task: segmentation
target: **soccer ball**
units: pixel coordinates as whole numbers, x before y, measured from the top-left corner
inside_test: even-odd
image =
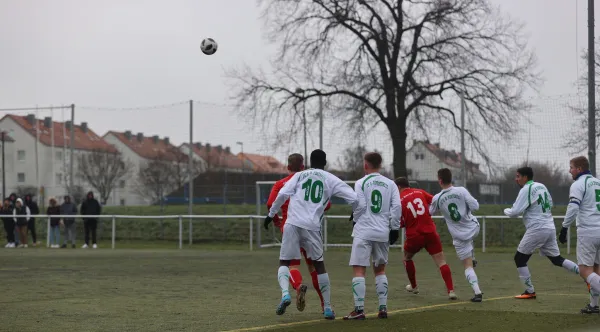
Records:
[[[202,52],[207,55],[211,55],[215,53],[217,50],[218,46],[215,40],[211,38],[207,38],[202,41],[202,42],[200,46]]]

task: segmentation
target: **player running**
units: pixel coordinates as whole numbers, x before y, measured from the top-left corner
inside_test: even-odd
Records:
[[[577,234],[577,262],[579,266],[580,276],[587,282],[590,289],[590,304],[580,310],[582,314],[600,313],[598,302],[600,291],[600,188],[600,180],[591,175],[588,158],[580,156],[570,160],[570,173],[575,181],[570,187],[569,202],[558,240],[563,244],[567,242],[567,231],[571,224],[576,220]]]
[[[441,211],[453,240],[453,244],[456,250],[458,258],[462,261],[465,269],[465,275],[475,294],[471,301],[474,302],[482,302],[483,295],[479,287],[477,276],[474,270],[476,263],[474,260],[474,254],[473,239],[479,234],[480,226],[476,218],[472,215],[472,211],[478,210],[479,204],[475,198],[474,199],[465,187],[452,187],[452,173],[448,168],[438,169],[438,182],[442,188],[441,192],[435,195],[430,206],[430,211],[431,215],[435,214],[437,211]]]
[[[288,218],[284,226],[280,254],[280,266],[278,272],[278,280],[282,293],[281,301],[277,307],[276,314],[281,315],[285,313],[286,309],[291,303],[291,298],[289,294],[290,262],[301,258],[300,247],[305,249],[307,257],[311,259],[318,275],[317,277],[324,301],[324,319],[335,319],[335,314],[331,307],[330,281],[323,260],[323,244],[320,232],[322,219],[325,207],[333,195],[343,199],[355,209],[357,204],[357,196],[351,187],[335,176],[325,171],[326,155],[322,150],[314,150],[310,155],[311,169],[295,173],[280,191],[264,222],[265,229],[272,221],[274,216],[289,197]]]
[[[352,281],[352,288],[354,299],[354,309],[344,320],[365,320],[364,306],[366,290],[365,279],[366,269],[372,260],[375,277],[375,286],[379,299],[378,318],[387,318],[387,306],[388,280],[385,274],[385,268],[388,261],[389,245],[395,243],[399,236],[401,206],[399,192],[393,181],[383,176],[379,173],[383,159],[379,153],[371,152],[364,155],[364,164],[365,176],[355,183],[355,190],[358,200],[358,204],[353,215],[355,223],[352,231],[353,241],[349,264],[353,267],[354,277]]]
[[[555,226],[551,211],[553,204],[552,198],[548,190],[543,184],[533,181],[534,175],[532,168],[528,167],[517,168],[515,181],[521,188],[516,200],[512,207],[504,210],[504,214],[512,218],[517,217],[522,214],[526,231],[517,249],[514,259],[521,281],[525,287],[525,292],[514,297],[518,299],[535,299],[536,295],[527,263],[535,250],[539,249],[541,255],[546,256],[555,265],[564,268],[579,275],[579,269],[575,263],[562,257],[557,243]]]
[[[454,291],[451,271],[445,260],[440,238],[436,230],[436,226],[431,217],[429,209],[433,196],[421,189],[410,188],[408,179],[402,177],[395,179],[395,183],[398,187],[402,204],[402,223],[401,227],[405,227],[406,240],[404,244],[404,264],[410,284],[406,286],[406,290],[415,294],[419,293],[418,286],[416,280],[416,269],[412,259],[421,249],[425,248],[435,262],[439,269],[446,286],[448,295],[451,300],[456,300],[457,297]]]
[[[267,204],[267,209],[271,208],[280,190],[293,176],[297,172],[304,170],[304,159],[301,154],[293,153],[288,158],[288,164],[287,168],[290,173],[288,176],[276,182],[273,187],[269,196]],[[300,264],[300,260],[292,260],[290,263],[290,281],[292,286],[296,291],[296,306],[299,311],[305,310],[305,296],[308,287],[302,284],[302,276],[298,268]],[[310,259],[306,257],[306,251],[301,248],[301,252],[304,257],[310,274],[312,278],[312,283],[320,299],[322,311],[323,309],[323,298],[319,286],[316,271]],[[273,224],[279,228],[283,235],[283,229],[287,218],[287,214],[289,199],[281,207],[281,218],[276,214],[273,219]],[[330,206],[330,202],[325,209],[326,212]]]

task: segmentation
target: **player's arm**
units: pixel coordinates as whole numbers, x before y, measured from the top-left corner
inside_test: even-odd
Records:
[[[564,220],[562,224],[563,228],[569,228],[574,221],[576,220],[583,197],[583,189],[578,183],[574,183],[571,185],[569,197],[569,202]]]
[[[398,190],[397,186],[393,185],[392,187],[390,208],[391,222],[391,230],[400,230],[401,221],[400,221],[402,213],[402,209],[399,190]]]
[[[435,215],[438,211],[439,210],[438,207],[439,194],[438,194],[433,197],[430,205],[429,208],[430,215]]]
[[[357,206],[358,202],[358,198],[356,192],[350,186],[334,175],[330,174],[326,174],[328,175],[327,181],[329,181],[332,191],[331,195],[344,199],[348,204],[352,206],[353,210],[356,211]]]
[[[421,189],[418,190],[424,195],[426,201],[430,206],[432,203],[432,201],[434,196],[430,194],[426,191]]]
[[[504,214],[509,217],[513,218],[517,217],[523,213],[529,206],[529,202],[528,198],[529,192],[528,188],[523,187],[520,191],[514,203],[511,208],[504,209]]]
[[[269,211],[268,216],[273,218],[275,214],[279,211],[281,207],[289,197],[293,195],[296,189],[297,184],[300,172],[294,175],[281,189],[278,194]]]
[[[470,210],[471,211],[476,211],[479,209],[479,205],[478,201],[474,198],[466,188],[463,188],[464,195],[467,206]]]
[[[267,209],[271,210],[270,209],[275,201],[277,197],[278,193],[279,193],[283,186],[283,183],[278,181],[279,182],[276,182],[272,189],[268,198],[267,205]]]
[[[366,211],[367,209],[367,204],[364,192],[362,189],[362,185],[363,181],[360,180],[355,183],[355,191],[357,198],[357,202],[356,206],[353,210],[353,215],[355,223]]]

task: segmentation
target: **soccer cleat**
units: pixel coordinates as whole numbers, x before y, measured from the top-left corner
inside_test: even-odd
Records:
[[[520,295],[515,296],[516,299],[536,299],[536,293],[534,292],[530,292],[526,291]]]
[[[24,244],[23,246],[24,248],[28,248],[28,244]]]
[[[82,247],[82,249],[87,249],[88,247],[87,243],[86,245],[85,243]]]
[[[333,320],[335,319],[335,315],[334,311],[330,308],[325,308],[324,313],[324,318],[328,320]]]
[[[307,286],[302,284],[300,285],[299,285],[296,291],[296,306],[298,310],[299,311],[303,311],[305,308],[305,304],[306,304],[305,300],[305,296],[307,291]]]
[[[291,298],[288,293],[287,295],[283,296],[279,304],[276,309],[276,314],[278,315],[282,315],[285,313],[286,309],[291,303]]]
[[[476,268],[478,263],[477,260],[473,259],[472,261],[473,265],[473,268]]]
[[[457,296],[453,290],[448,292],[448,296],[450,300],[457,300],[458,297]]]
[[[418,294],[419,292],[418,286],[414,288],[413,288],[410,283],[409,285],[407,285],[405,289],[407,289],[405,290],[414,294]]]
[[[97,244],[94,243],[92,247],[93,249],[97,249]]]
[[[584,308],[580,310],[581,314],[600,314],[600,308],[597,306],[593,307],[589,304],[587,304]]]
[[[479,294],[475,294],[473,298],[471,298],[470,302],[482,302],[483,296],[482,296],[483,294],[481,293]]]
[[[65,243],[60,247],[63,248],[67,248],[67,244]]]
[[[379,308],[378,318],[380,319],[384,319],[388,318],[387,311],[387,307],[384,305],[380,305]]]
[[[362,320],[367,319],[363,310],[356,310],[356,309],[353,311],[348,315],[343,317],[343,320]]]

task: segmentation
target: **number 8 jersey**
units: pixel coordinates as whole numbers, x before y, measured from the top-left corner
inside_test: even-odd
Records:
[[[478,210],[479,204],[475,198],[463,187],[456,187],[452,186],[435,195],[430,206],[430,213],[433,215],[440,210],[447,224],[449,231],[454,239],[464,241],[470,240],[479,233],[479,224],[476,218],[473,216],[472,211]]]

